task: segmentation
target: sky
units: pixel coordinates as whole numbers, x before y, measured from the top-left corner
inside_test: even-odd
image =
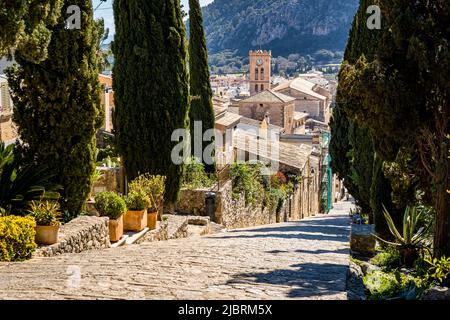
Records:
[[[112,0],[107,0],[106,2],[100,3],[102,2],[99,0],[92,0],[94,8],[95,9],[101,3],[97,10],[95,11],[94,15],[96,19],[101,17],[104,18],[105,22],[105,27],[110,29],[110,35],[114,35],[115,31],[113,14],[112,5]],[[200,5],[204,6],[214,1],[215,0],[200,0]],[[188,6],[188,0],[181,0],[181,2],[185,7],[187,10]]]

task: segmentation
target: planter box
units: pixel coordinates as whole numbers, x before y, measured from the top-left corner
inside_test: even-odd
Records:
[[[152,213],[148,213],[147,216],[147,226],[149,229],[150,230],[155,230],[157,226],[157,224],[158,212],[154,212]]]
[[[58,239],[58,235],[60,226],[56,226],[36,226],[36,232],[35,241],[37,244],[50,245],[57,243]]]
[[[120,218],[116,219],[110,219],[109,222],[109,237],[111,242],[115,242],[119,241],[122,237],[123,235],[124,225],[123,220],[124,222],[123,215]]]
[[[129,231],[142,231],[147,225],[147,210],[144,210],[140,211],[128,211],[124,216],[123,222],[124,224],[124,230]]]

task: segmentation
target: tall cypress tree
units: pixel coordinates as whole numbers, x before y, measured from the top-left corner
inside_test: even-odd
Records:
[[[101,124],[100,87],[98,80],[98,72],[96,51],[98,38],[97,29],[94,24],[92,5],[90,1],[78,0],[66,0],[61,10],[65,13],[69,5],[78,5],[81,10],[81,29],[66,30],[65,15],[60,15],[58,22],[52,29],[52,37],[48,49],[52,54],[45,60],[37,64],[27,60],[21,50],[16,51],[15,57],[20,66],[9,70],[8,74],[14,105],[14,120],[17,125],[22,143],[20,148],[23,161],[31,163],[46,164],[56,173],[56,182],[63,187],[61,203],[62,209],[75,216],[82,211],[90,189],[95,168],[95,133]]]
[[[373,133],[364,121],[364,114],[361,114],[362,100],[354,94],[354,90],[350,90],[351,84],[347,80],[349,70],[348,66],[362,61],[373,60],[381,37],[381,30],[369,30],[366,23],[369,16],[366,11],[370,5],[376,4],[375,0],[361,0],[359,8],[354,18],[344,58],[344,62],[340,72],[337,99],[337,104],[342,111],[334,114],[336,120],[331,125],[333,137],[331,148],[332,156],[337,158],[335,166],[337,170],[342,172],[346,180],[346,185],[364,211],[371,213],[370,217],[376,225],[376,231],[385,236],[389,233],[382,211],[383,204],[394,213],[390,194],[392,190],[390,181],[384,175],[381,161],[374,162],[375,151],[374,153]],[[397,214],[394,214],[394,219],[398,220]]]
[[[203,133],[209,129],[214,129],[215,118],[212,100],[212,91],[210,81],[210,74],[208,62],[208,55],[204,30],[202,13],[199,0],[189,0],[189,24],[190,28],[189,47],[190,83],[190,87],[192,99],[190,112],[191,128],[192,146],[195,151],[194,121],[201,121]],[[214,172],[214,164],[206,164],[205,167],[208,172]],[[202,143],[202,154],[208,144],[208,142]]]
[[[0,56],[9,55],[16,49],[21,51],[23,57],[31,61],[38,62],[46,59],[48,53],[47,49],[51,39],[51,28],[56,24],[61,13],[62,0],[16,1],[4,0],[0,0]]]
[[[127,176],[129,181],[142,173],[159,174],[167,177],[166,188],[166,203],[176,202],[180,188],[183,166],[174,164],[171,158],[172,150],[178,142],[171,142],[174,129],[189,129],[189,81],[186,63],[185,30],[179,0],[156,0],[148,1],[126,0],[115,0],[114,5],[116,32],[115,39],[112,47],[115,58],[113,73],[113,85],[115,93],[115,105],[114,126],[117,148],[123,159]]]
[[[414,173],[421,178],[421,190],[428,194],[427,198],[433,198],[436,212],[436,228],[434,242],[435,256],[450,255],[450,199],[447,190],[450,180],[450,162],[448,158],[449,141],[447,135],[450,130],[449,85],[450,78],[449,53],[449,34],[448,21],[450,14],[450,6],[446,0],[426,1],[377,0],[383,12],[384,26],[382,33],[382,40],[376,51],[376,59],[349,65],[346,80],[347,86],[361,103],[358,116],[372,131],[377,153],[386,161],[393,161],[402,150],[407,150],[414,155],[418,154],[420,159]]]

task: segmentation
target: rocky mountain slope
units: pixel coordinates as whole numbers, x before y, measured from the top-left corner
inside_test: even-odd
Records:
[[[212,54],[228,50],[235,51],[239,55],[247,55],[249,49],[253,49],[261,47],[265,49],[272,49],[274,56],[287,56],[292,53],[301,54],[312,54],[321,49],[325,49],[334,52],[344,50],[351,24],[359,2],[358,0],[215,0],[213,3],[204,8],[204,20],[209,50]]]

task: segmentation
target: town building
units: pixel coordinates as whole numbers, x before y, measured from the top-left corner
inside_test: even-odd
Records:
[[[250,51],[249,56],[249,77],[250,91],[250,95],[253,95],[263,91],[271,89],[271,61],[272,55],[271,51],[256,50],[258,51]]]
[[[0,75],[0,140],[6,144],[10,144],[15,142],[18,137],[17,129],[14,123],[12,118],[13,114],[13,105],[11,97],[9,91],[9,87],[7,79],[5,75]]]
[[[295,98],[295,111],[299,112],[308,113],[310,117],[328,123],[331,115],[331,109],[330,111],[332,97],[330,93],[324,88],[314,83],[299,77],[282,83],[273,89],[273,91],[278,92],[291,97]]]
[[[256,120],[261,121],[265,119],[267,115],[270,120],[270,124],[276,125],[283,128],[285,134],[292,134],[295,128],[294,118],[295,104],[295,98],[270,90],[265,90],[245,99],[238,101],[238,105],[239,115]]]
[[[113,80],[111,76],[100,74],[99,77],[99,81],[102,87],[101,100],[101,105],[105,115],[104,122],[102,129],[107,132],[112,132],[113,128],[113,122],[112,118],[115,106],[114,103],[114,94],[112,86],[112,82]]]

